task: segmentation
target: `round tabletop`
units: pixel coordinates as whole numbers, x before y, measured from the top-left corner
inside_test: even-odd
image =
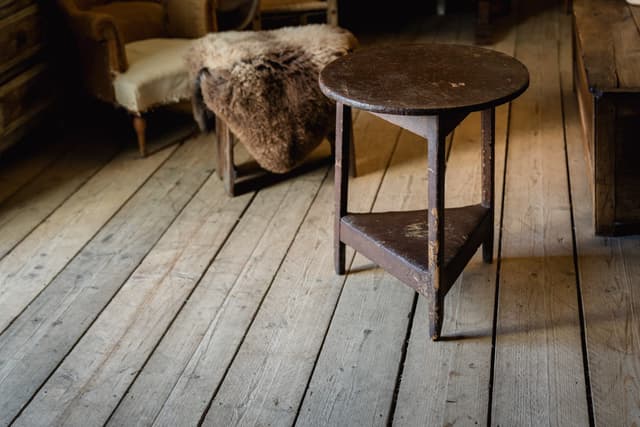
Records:
[[[465,110],[472,111],[486,109],[509,101],[517,97],[529,86],[529,74],[527,68],[519,61],[512,57],[492,50],[473,46],[442,44],[414,44],[410,45],[395,45],[365,48],[340,58],[327,65],[321,72],[319,80],[321,89],[326,96],[346,105],[373,112],[402,115],[433,115],[455,110]]]

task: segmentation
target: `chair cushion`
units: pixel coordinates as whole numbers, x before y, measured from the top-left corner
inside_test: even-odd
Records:
[[[166,37],[167,35],[165,28],[164,15],[164,10],[161,4],[148,1],[119,1],[92,7],[91,10],[96,12],[108,14],[114,19],[117,28],[123,39],[123,43],[128,43],[144,39]]]
[[[191,94],[189,75],[184,61],[184,57],[192,42],[191,39],[149,39],[126,44],[125,49],[129,64],[128,70],[117,75],[114,80],[115,99],[117,103],[132,112],[142,112],[154,106],[177,102],[189,99]]]
[[[211,111],[224,121],[261,167],[275,173],[288,172],[300,163],[323,139],[333,129],[335,104],[323,95],[317,82],[320,71],[325,65],[354,48],[357,42],[354,36],[346,30],[326,25],[308,25],[297,27],[288,27],[267,31],[233,31],[213,33],[195,41],[187,56],[190,71],[195,82],[193,99],[194,115],[203,130],[211,130]]]

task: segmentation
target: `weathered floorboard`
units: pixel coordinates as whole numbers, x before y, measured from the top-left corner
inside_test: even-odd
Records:
[[[266,297],[214,399],[204,421],[204,425],[291,425],[294,420],[345,278],[336,275],[333,268],[333,241],[331,232],[333,221],[333,181],[329,178],[324,183],[296,237]],[[351,182],[351,210],[369,212],[399,133],[398,129],[368,114],[360,114],[355,128],[355,142],[365,144],[362,149],[356,148],[359,176]],[[354,253],[347,252],[348,266]]]
[[[53,141],[45,143],[41,149],[36,149],[29,147],[17,153],[1,153],[0,172],[0,204],[41,173],[51,164],[64,155],[70,148],[69,140],[57,139]],[[23,153],[27,151],[26,155]]]
[[[307,175],[260,191],[215,259],[169,330],[109,421],[109,425],[196,425],[209,404],[212,394],[222,378],[275,275],[327,172],[325,167]]]
[[[577,253],[577,261],[582,297],[594,419],[596,426],[627,426],[640,425],[640,308],[640,293],[638,286],[640,278],[640,237],[614,238],[595,237],[592,219],[592,196],[583,141],[584,135],[581,128],[575,96],[572,92],[571,45],[571,31],[562,31],[560,40],[561,52],[560,58],[566,138],[571,184],[572,204],[575,226]],[[565,23],[564,30],[569,26]]]
[[[334,315],[296,421],[296,425],[341,425],[348,419],[349,425],[387,425],[394,396],[394,389],[402,355],[405,336],[409,325],[415,292],[373,264],[361,254],[357,254],[351,268],[358,273],[348,275]],[[425,209],[427,200],[426,173],[427,169],[426,140],[402,129],[399,141],[375,201],[373,212]],[[456,40],[461,21],[456,18],[445,28],[432,29],[416,36],[413,41],[430,41],[451,42]]]
[[[515,55],[529,66],[531,85],[527,92],[512,103],[503,216],[503,230],[493,390],[492,421],[493,425],[514,425],[523,426],[540,425],[585,426],[589,423],[580,331],[576,279],[574,268],[568,183],[564,149],[563,118],[561,109],[558,55],[559,14],[555,5],[541,13],[529,15],[518,29],[518,41]],[[523,2],[520,7],[536,8],[541,6]]]
[[[212,145],[193,140],[186,143],[163,165],[59,274],[0,337],[0,390],[11,390],[11,393],[0,393],[0,426],[10,422],[56,368],[69,352],[172,222],[180,211],[210,174],[213,154]],[[138,164],[130,164],[128,168],[135,169]]]
[[[603,0],[581,0],[572,2],[573,13],[580,22],[587,22],[587,25],[581,25],[577,35],[578,43],[582,46],[588,46],[588,51],[582,53],[582,61],[585,66],[586,77],[589,88],[598,90],[609,89],[618,87],[618,78],[616,74],[616,53],[613,48],[615,43],[610,23],[616,20],[614,16],[616,7],[620,2]]]
[[[398,394],[394,422],[399,425],[482,425],[486,423],[490,389],[491,342],[497,261],[490,265],[484,264],[480,252],[472,259],[445,299],[445,321],[443,329],[443,340],[434,343],[428,335],[428,303],[419,297],[414,317]],[[474,113],[465,119],[456,129],[447,166],[446,185],[446,204],[451,207],[479,203],[481,198],[481,170],[480,113]],[[495,235],[497,240],[499,233],[502,191],[504,173],[509,105],[497,107],[496,115],[495,152]],[[492,47],[508,54],[514,54],[516,30],[511,27],[501,41]],[[499,246],[494,243],[494,253]]]
[[[5,201],[0,207],[0,234],[2,238],[0,242],[0,260],[4,257],[7,253],[65,201],[69,197],[114,156],[118,147],[112,143],[94,145],[84,144],[78,144],[66,154],[52,163],[39,175]]]
[[[11,322],[47,285],[136,191],[148,178],[175,150],[175,146],[141,160],[138,154],[132,150],[127,151],[117,157],[93,177],[0,261],[0,331],[4,330]]]
[[[16,421],[15,426],[58,425],[103,425],[138,372],[197,283],[251,199],[252,193],[230,199],[226,196],[223,183],[213,174],[193,198],[123,286],[117,294]]]
[[[361,255],[357,254],[350,269],[357,272],[348,275],[335,313],[307,391],[296,424],[304,426],[311,425],[339,425],[348,419],[350,425],[386,425],[392,398],[401,351],[414,296],[414,291],[383,271]],[[426,145],[424,140],[408,132],[402,132],[387,173],[375,201],[374,211],[424,208],[426,197],[424,174],[426,161]]]
[[[616,73],[618,79],[619,88],[632,88],[636,90],[640,90],[640,37],[638,24],[634,19],[634,15],[640,14],[637,7],[628,4],[619,2],[620,12],[620,18],[618,26],[609,24],[613,35]]]
[[[346,279],[334,275],[332,265],[333,187],[322,169],[259,191],[209,266],[225,229],[196,233],[219,183],[210,180],[214,147],[201,141],[187,142],[129,192],[68,262],[57,266],[50,282],[0,334],[0,426],[7,425],[24,410],[17,424],[134,425],[292,425],[326,424],[463,425],[501,425],[590,425],[587,406],[590,401],[595,425],[640,425],[640,297],[636,289],[640,274],[640,238],[594,238],[585,152],[572,86],[569,18],[552,9],[532,17],[549,5],[529,2],[519,24],[513,25],[496,48],[513,54],[517,30],[518,54],[532,72],[531,89],[513,103],[511,120],[505,106],[496,113],[497,232],[507,131],[509,138],[502,259],[487,267],[476,255],[448,295],[443,340],[434,344],[428,337],[427,300],[418,296],[412,319],[407,317],[414,300],[401,295],[405,288],[357,256]],[[9,256],[48,223],[39,219],[71,212],[67,204],[84,191],[87,203],[105,204],[100,194],[90,200],[86,188],[109,167],[113,176],[146,167],[144,159],[114,160],[89,180],[90,169],[100,167],[90,144],[80,148],[68,139],[19,158],[8,152],[0,161],[0,218],[14,218],[0,227],[0,248],[14,226],[24,227],[18,245],[5,251]],[[398,209],[426,188],[423,171],[416,165],[424,160],[424,146],[402,133],[389,169],[385,171],[393,145],[392,126],[364,113],[355,123],[359,177],[352,181],[352,210],[380,209],[388,203]],[[455,130],[447,171],[447,205],[460,205],[480,200],[480,132],[478,115],[471,115]],[[459,18],[449,15],[431,20],[376,39],[376,43],[412,41],[405,31],[449,31]],[[496,273],[501,262],[494,395],[490,396],[491,333]],[[580,341],[576,278],[581,287],[586,343]],[[581,344],[586,344],[591,388],[588,400]],[[570,207],[574,213],[577,258],[572,257]],[[567,145],[572,201],[570,206],[563,140]],[[228,232],[231,204],[220,211]],[[71,159],[87,151],[86,164],[76,165]],[[158,277],[169,269],[181,275]],[[411,337],[402,356],[408,326]]]

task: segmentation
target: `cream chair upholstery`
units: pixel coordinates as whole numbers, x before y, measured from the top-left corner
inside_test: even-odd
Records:
[[[156,106],[174,103],[189,99],[191,94],[189,77],[186,71],[183,58],[191,43],[191,39],[170,39],[154,38],[125,44],[125,51],[128,62],[128,69],[122,73],[116,73],[113,83],[116,103],[134,114],[139,114]]]

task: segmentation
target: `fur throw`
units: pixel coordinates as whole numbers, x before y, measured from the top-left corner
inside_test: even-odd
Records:
[[[355,37],[346,30],[322,24],[316,24],[265,31],[234,31],[213,33],[195,41],[186,58],[194,86],[193,109],[196,120],[204,132],[213,130],[216,115],[226,122],[233,133],[244,145],[261,167],[275,173],[288,172],[304,159],[333,130],[335,105],[321,93],[318,83],[319,73],[324,66],[355,48],[357,44]]]

